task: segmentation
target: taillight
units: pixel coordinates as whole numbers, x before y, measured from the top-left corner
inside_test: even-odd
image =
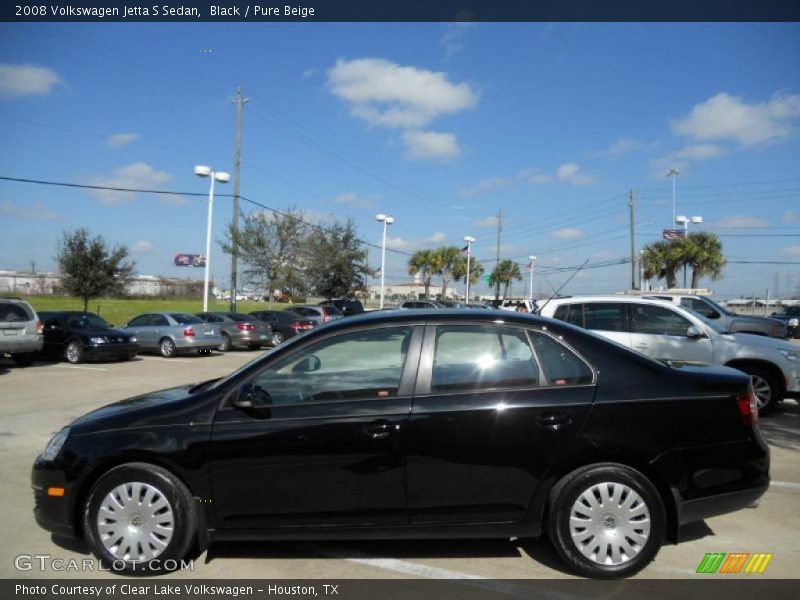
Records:
[[[189,327],[183,330],[183,335],[186,337],[194,337],[196,334],[193,328]]]
[[[256,327],[251,323],[237,323],[236,326],[239,330],[244,331],[255,331]]]
[[[310,322],[291,322],[288,326],[296,331],[312,329],[314,324]]]
[[[757,423],[759,418],[757,403],[757,399],[751,384],[746,392],[737,397],[737,402],[741,416],[745,425],[752,425]]]
[[[43,334],[44,329],[44,325],[42,321],[37,321],[36,328],[37,335],[38,334]]]

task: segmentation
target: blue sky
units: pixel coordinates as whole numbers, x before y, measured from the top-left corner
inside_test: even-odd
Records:
[[[231,99],[240,84],[245,94],[241,195],[274,208],[299,207],[313,221],[354,218],[363,239],[380,244],[381,232],[375,213],[390,213],[389,248],[404,252],[447,244],[462,246],[465,234],[477,238],[473,253],[492,270],[498,209],[504,213],[501,255],[526,264],[528,255],[537,255],[536,292],[551,291],[542,274],[556,287],[571,274],[551,269],[616,261],[629,256],[627,193],[637,189],[637,246],[658,239],[673,217],[670,168],[677,167],[677,213],[704,217],[703,227],[720,235],[730,262],[719,282],[702,281],[722,297],[795,291],[800,281],[800,27],[796,24],[377,24],[115,24],[0,24],[0,176],[206,194],[209,183],[192,175],[195,163],[233,171],[235,112]],[[141,274],[202,276],[171,265],[173,253],[204,251],[206,211],[201,197],[113,193],[0,181],[0,268],[52,270],[59,232],[83,226],[129,248]],[[613,292],[629,285],[629,264],[584,270],[564,292]],[[388,253],[387,283],[406,281],[405,254]],[[231,217],[231,199],[217,197],[214,214],[216,240]],[[217,280],[227,280],[230,261],[215,245],[211,266]],[[379,265],[379,250],[370,250],[370,264]]]

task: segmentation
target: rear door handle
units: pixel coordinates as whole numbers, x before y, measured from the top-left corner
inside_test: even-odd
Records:
[[[374,439],[382,439],[387,437],[392,433],[400,430],[400,426],[398,423],[394,425],[387,420],[381,419],[372,422],[365,427],[365,431]]]
[[[546,412],[538,420],[538,424],[543,427],[557,431],[566,425],[569,425],[572,421],[569,417],[560,412]]]

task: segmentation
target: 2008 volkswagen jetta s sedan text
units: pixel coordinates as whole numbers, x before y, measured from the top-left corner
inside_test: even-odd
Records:
[[[32,471],[36,519],[43,528],[63,536],[83,537],[99,559],[135,572],[185,556],[191,547],[204,547],[218,539],[307,539],[537,537],[546,532],[562,558],[579,574],[600,578],[629,576],[652,561],[665,538],[677,542],[680,525],[753,505],[769,486],[769,450],[758,432],[755,397],[746,374],[725,367],[672,368],[565,323],[523,314],[443,310],[383,312],[340,320],[292,340],[224,378],[135,397],[91,412],[60,431],[36,460]]]

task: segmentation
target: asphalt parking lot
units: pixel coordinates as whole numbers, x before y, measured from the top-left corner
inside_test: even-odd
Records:
[[[140,393],[225,375],[261,353],[236,350],[232,353],[169,359],[146,355],[127,362],[74,365],[41,362],[23,370],[0,358],[0,449],[2,456],[0,531],[6,541],[0,546],[0,578],[62,578],[117,577],[109,572],[89,572],[34,568],[20,571],[15,565],[18,555],[49,555],[50,559],[83,561],[91,556],[81,543],[58,540],[34,523],[29,478],[31,464],[52,434],[78,416],[101,405]],[[547,541],[461,540],[451,541],[217,543],[195,560],[194,571],[180,571],[164,577],[181,578],[359,579],[420,577],[425,578],[477,578],[500,579],[572,577]],[[664,546],[656,560],[636,577],[653,579],[701,577],[694,572],[707,552],[773,553],[773,557],[761,578],[794,578],[798,576],[800,513],[800,405],[792,400],[784,402],[772,416],[761,420],[761,428],[772,449],[772,486],[758,507],[712,519],[684,528],[682,544]]]

